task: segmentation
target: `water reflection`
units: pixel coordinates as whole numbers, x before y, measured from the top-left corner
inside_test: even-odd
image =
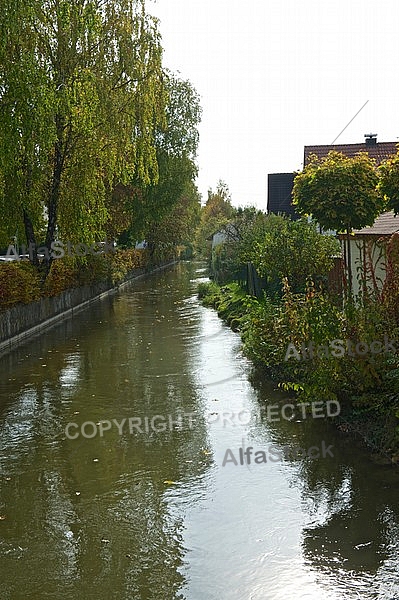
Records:
[[[284,401],[284,395],[271,384],[249,376],[251,366],[241,353],[239,337],[222,324],[215,312],[199,305],[194,290],[203,273],[194,263],[181,265],[134,284],[130,290],[104,301],[0,360],[0,598],[33,598],[243,600],[374,598],[393,599],[398,593],[398,471],[372,464],[365,453],[323,419],[268,422],[257,419],[260,406]],[[263,450],[273,443],[278,448],[319,446],[323,440],[334,446],[334,457],[221,467],[226,450],[244,445]],[[176,418],[177,422],[163,431],[129,429],[129,419],[150,419],[156,415]],[[95,437],[70,439],[64,430],[69,423],[76,423],[75,433],[88,421],[98,429]],[[208,415],[246,410],[250,419],[232,424]],[[192,427],[180,426],[176,417],[180,413],[196,415]],[[120,429],[114,424],[99,435],[98,422],[126,422]]]
[[[325,592],[334,590],[338,597],[353,598],[382,598],[392,600],[399,597],[399,507],[397,502],[399,483],[399,469],[395,466],[380,466],[371,461],[369,454],[352,438],[340,433],[326,422],[315,423],[308,419],[301,422],[288,422],[268,423],[267,427],[272,433],[273,440],[280,446],[294,443],[305,448],[319,444],[323,438],[333,445],[334,459],[330,459],[291,461],[292,470],[290,477],[292,484],[301,491],[302,510],[308,515],[308,521],[303,528],[301,545],[304,557],[304,565],[319,575],[321,584]],[[258,392],[258,398],[261,403],[270,403],[270,388],[255,377],[251,379]],[[261,439],[265,432],[257,430],[254,434],[255,439]],[[279,402],[285,402],[282,395]]]

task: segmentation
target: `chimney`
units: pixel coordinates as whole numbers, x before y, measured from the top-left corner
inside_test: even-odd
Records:
[[[369,133],[371,134],[366,134],[364,135],[365,139],[365,142],[366,146],[370,146],[378,144],[377,143],[377,134],[375,134]]]

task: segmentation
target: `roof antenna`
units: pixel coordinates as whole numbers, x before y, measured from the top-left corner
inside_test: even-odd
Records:
[[[347,128],[353,121],[357,116],[363,109],[367,104],[369,101],[368,99],[364,104],[354,116],[348,123],[344,128],[333,141],[331,144],[332,146],[336,141]]]

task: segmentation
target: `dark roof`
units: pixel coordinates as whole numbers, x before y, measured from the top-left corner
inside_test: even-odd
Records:
[[[267,212],[269,213],[284,214],[290,216],[294,220],[299,218],[292,203],[292,194],[294,179],[294,173],[275,173],[273,174],[268,174],[268,189]]]
[[[399,232],[399,215],[395,216],[393,211],[389,211],[381,214],[376,220],[374,224],[370,227],[366,227],[359,230],[354,230],[353,233],[357,236],[389,236],[394,233]]]
[[[331,150],[340,152],[349,157],[353,157],[360,152],[367,152],[370,158],[376,159],[377,164],[381,164],[385,160],[391,156],[396,154],[398,149],[398,142],[381,142],[369,145],[365,143],[351,144],[325,145],[321,145],[305,146],[304,151],[304,167],[308,164],[310,155],[315,154],[320,158],[326,157]]]

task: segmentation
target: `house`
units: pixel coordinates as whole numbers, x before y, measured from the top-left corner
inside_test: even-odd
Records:
[[[292,194],[294,179],[294,173],[276,173],[272,174],[268,174],[268,189],[267,212],[271,213],[287,215],[293,220],[297,220],[299,216],[296,212],[292,203]]]
[[[350,260],[352,275],[352,290],[355,297],[366,292],[380,292],[386,279],[386,270],[387,262],[386,245],[392,235],[399,232],[399,215],[395,216],[393,210],[382,214],[378,217],[372,226],[353,231],[350,237]],[[339,237],[343,251],[345,264],[348,264],[349,259],[345,241],[346,241],[346,235],[342,233]]]
[[[215,247],[223,243],[228,240],[232,241],[233,240],[238,240],[239,236],[236,228],[232,223],[228,223],[212,234],[207,238],[207,241],[211,241],[212,243],[211,247],[213,252]]]
[[[334,267],[329,276],[329,284],[331,289],[340,294],[342,290],[344,270],[344,266],[348,264],[349,254],[351,258],[352,288],[354,296],[367,290],[381,290],[386,274],[385,244],[392,234],[399,231],[399,216],[395,217],[392,211],[379,216],[372,227],[368,227],[354,232],[350,239],[349,252],[346,246],[346,237],[342,235],[338,236],[341,243],[343,260],[339,257],[334,257]],[[365,142],[349,144],[312,145],[304,147],[304,166],[308,165],[313,154],[321,159],[327,156],[330,151],[340,152],[348,157],[353,157],[362,152],[366,152],[378,165],[398,152],[398,142],[377,142],[377,134],[365,134]],[[295,173],[268,174],[268,212],[285,214],[293,218],[298,218],[291,200]],[[335,231],[324,231],[323,233],[335,234]]]
[[[348,157],[352,157],[361,152],[367,152],[370,158],[375,159],[377,166],[393,155],[395,155],[398,149],[398,142],[381,142],[377,143],[377,134],[365,134],[365,143],[329,145],[313,145],[304,147],[304,167],[309,163],[311,155],[316,155],[319,159],[326,157],[330,151],[334,151],[339,152]]]
[[[365,134],[365,143],[325,145],[312,145],[304,147],[304,166],[309,164],[311,156],[315,154],[319,158],[325,158],[330,151],[335,151],[340,152],[346,156],[353,157],[360,152],[367,152],[370,158],[374,159],[377,165],[381,164],[383,161],[396,154],[398,149],[398,142],[377,142],[377,134]],[[267,210],[268,212],[284,214],[293,219],[299,218],[292,203],[292,193],[295,173],[277,173],[268,175],[268,195]]]
[[[337,284],[339,269],[343,273],[344,265],[348,274],[348,268],[349,256],[351,267],[351,286],[354,297],[366,292],[381,290],[386,275],[385,262],[385,243],[399,228],[399,219],[394,216],[393,211],[380,215],[373,226],[354,231],[350,238],[350,248],[346,246],[347,240],[345,235],[338,235],[341,243],[343,260],[340,266],[336,260],[334,271],[334,279]],[[304,165],[309,164],[312,155],[316,155],[320,159],[326,157],[330,151],[337,151],[348,157],[353,157],[362,152],[366,152],[370,158],[375,160],[377,166],[398,152],[398,142],[377,142],[377,134],[365,134],[365,143],[349,144],[304,146]]]

